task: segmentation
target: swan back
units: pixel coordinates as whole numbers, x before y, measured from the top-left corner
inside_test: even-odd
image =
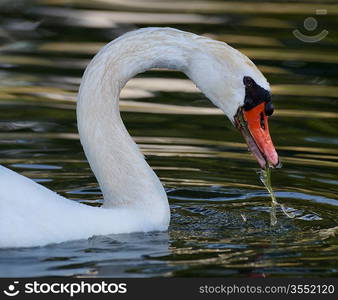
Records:
[[[166,230],[168,226],[168,222],[163,222],[162,216],[152,215],[151,212],[146,213],[142,210],[122,208],[112,209],[105,209],[82,204],[75,201],[71,201],[46,188],[30,179],[21,175],[0,165],[0,248],[5,247],[23,247],[40,246],[72,240],[85,239],[94,235],[114,234],[136,232],[144,232],[156,230]]]

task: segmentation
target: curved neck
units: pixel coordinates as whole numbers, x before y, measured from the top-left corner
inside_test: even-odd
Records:
[[[103,194],[105,207],[144,206],[148,207],[156,205],[167,205],[167,199],[166,194],[157,176],[145,161],[137,146],[128,133],[121,119],[119,109],[119,95],[121,90],[130,78],[141,72],[157,67],[175,69],[184,71],[187,66],[188,49],[178,47],[176,39],[167,39],[165,46],[154,30],[151,38],[145,39],[143,34],[134,35],[131,33],[123,36],[123,40],[117,39],[105,46],[94,58],[88,66],[83,77],[79,91],[77,107],[78,128],[81,142],[90,165],[98,181]]]
[[[247,59],[237,51],[223,43],[214,41],[189,33],[167,28],[151,28],[139,30],[126,34],[106,45],[94,58],[88,66],[84,74],[78,95],[77,112],[79,134],[86,156],[103,192],[105,207],[120,206],[143,206],[149,209],[159,205],[167,208],[167,198],[159,179],[145,161],[137,146],[128,133],[121,119],[118,102],[120,92],[129,79],[137,74],[153,68],[165,68],[183,71],[203,91],[205,95],[229,116],[233,116],[244,97],[244,94],[235,94],[237,90],[243,90],[241,77],[237,82],[232,79],[237,78],[235,73],[236,59]],[[224,97],[233,99],[231,105],[226,105],[227,101],[217,102]],[[230,85],[226,88],[225,80],[229,81]],[[224,61],[229,61],[229,65],[222,65]],[[247,65],[241,61],[240,66]],[[225,68],[227,76],[222,73]]]

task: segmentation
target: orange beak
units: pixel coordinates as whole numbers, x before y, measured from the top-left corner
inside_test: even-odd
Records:
[[[278,155],[276,151],[270,136],[268,125],[267,117],[265,113],[265,104],[264,102],[249,110],[245,111],[242,107],[236,116],[236,124],[238,128],[239,128],[247,143],[250,151],[254,154],[261,168],[266,168],[266,166],[277,167],[279,163]]]

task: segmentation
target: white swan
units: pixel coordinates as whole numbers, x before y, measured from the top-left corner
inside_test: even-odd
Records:
[[[90,165],[98,181],[104,197],[103,208],[91,207],[67,199],[28,179],[0,165],[0,247],[16,247],[39,246],[98,235],[143,231],[166,230],[169,224],[170,212],[166,194],[158,178],[148,164],[127,131],[120,117],[118,100],[120,92],[128,80],[137,74],[152,68],[165,68],[179,70],[185,73],[215,105],[219,107],[225,114],[242,132],[249,146],[263,168],[267,162],[271,166],[278,164],[278,157],[272,144],[267,126],[267,116],[272,113],[268,81],[246,56],[224,43],[190,33],[168,28],[145,28],[128,33],[107,44],[93,59],[84,73],[78,96],[77,111],[78,126],[81,142]]]

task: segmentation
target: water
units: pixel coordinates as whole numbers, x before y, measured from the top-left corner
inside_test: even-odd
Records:
[[[279,206],[284,214],[288,217],[290,218],[294,218],[296,216],[295,215],[288,212],[284,205],[284,204],[279,203],[276,199],[276,197],[272,187],[271,180],[271,169],[270,167],[266,167],[265,169],[260,170],[257,172],[261,181],[267,190],[270,195],[271,199],[270,223],[272,226],[276,225],[278,220],[277,221],[276,208]]]
[[[273,226],[277,224],[277,222],[276,209],[279,204],[276,199],[275,195],[272,188],[271,181],[271,170],[269,166],[265,169],[263,169],[258,172],[260,180],[266,188],[271,198],[271,205],[270,220],[270,224]],[[282,209],[285,206],[281,206]],[[285,211],[284,209],[283,212]]]
[[[165,186],[171,206],[172,219],[169,232],[104,236],[39,248],[0,249],[0,276],[113,276],[146,277],[154,276],[291,277],[337,276],[338,233],[338,176],[337,97],[338,93],[337,26],[338,7],[334,1],[304,3],[273,1],[268,5],[259,7],[255,1],[238,2],[214,1],[179,1],[174,5],[169,1],[80,1],[53,0],[20,1],[1,1],[0,18],[0,163],[73,200],[92,205],[100,205],[102,195],[85,158],[77,134],[75,114],[75,98],[83,70],[95,52],[108,41],[129,30],[147,26],[170,26],[223,40],[250,56],[267,77],[272,86],[275,113],[270,119],[270,131],[284,167],[272,172],[273,186],[277,199],[294,218],[285,215],[280,206],[276,207],[277,225],[270,225],[270,196],[256,174],[258,165],[248,152],[240,134],[220,112],[214,108],[183,74],[171,71],[149,71],[132,80],[122,93],[121,106],[123,121]],[[303,43],[291,33],[296,29],[309,36],[327,29],[330,35],[318,43]],[[318,28],[312,32],[303,28],[303,21],[312,15],[318,20]],[[315,9],[328,9],[328,15],[315,15]]]

